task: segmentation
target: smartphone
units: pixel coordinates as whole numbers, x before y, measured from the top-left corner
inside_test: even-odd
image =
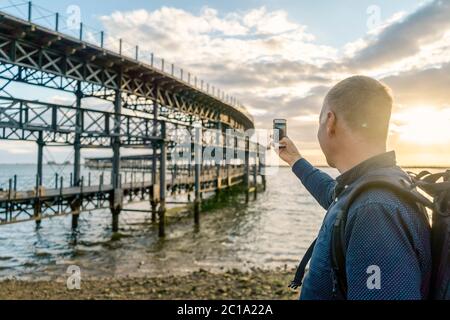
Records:
[[[274,122],[273,128],[274,128],[274,132],[276,132],[275,130],[278,130],[278,134],[279,140],[280,140],[287,136],[287,120],[283,119],[275,119]]]

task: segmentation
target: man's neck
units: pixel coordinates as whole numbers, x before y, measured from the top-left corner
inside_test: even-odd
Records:
[[[341,174],[342,174],[348,171],[359,164],[373,157],[387,152],[386,147],[380,147],[376,148],[364,149],[360,149],[354,148],[356,149],[349,150],[345,153],[343,153],[340,160],[336,162],[336,167]]]

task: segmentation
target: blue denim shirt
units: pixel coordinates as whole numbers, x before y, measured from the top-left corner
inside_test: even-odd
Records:
[[[428,294],[431,269],[430,227],[414,206],[405,203],[391,191],[372,189],[359,196],[350,207],[345,232],[347,248],[346,263],[347,285],[348,289],[347,298],[351,300],[375,299],[379,300],[396,299],[426,299]],[[342,175],[335,180],[303,159],[294,164],[293,171],[312,195],[327,212],[325,217],[311,258],[309,271],[303,282],[300,299],[305,300],[333,300],[333,273],[331,259],[331,239],[332,229],[337,213],[332,207],[339,201],[339,196],[360,177],[374,170],[392,169],[402,171],[396,166],[395,153],[389,152],[367,160]],[[369,278],[373,273],[372,266],[379,268],[380,288],[368,285]]]

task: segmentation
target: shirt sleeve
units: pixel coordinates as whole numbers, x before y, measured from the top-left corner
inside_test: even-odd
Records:
[[[347,284],[348,288],[347,299],[352,300],[364,300],[368,299],[383,300],[406,300],[421,299],[421,280],[422,276],[418,259],[407,227],[398,208],[389,204],[367,203],[355,209],[350,209],[346,229],[347,246],[346,259]]]
[[[324,172],[318,169],[311,165],[308,161],[304,159],[300,159],[293,165],[292,169],[294,173],[300,180],[305,187],[309,192],[318,202],[324,209],[328,209],[333,201],[333,194],[336,182],[333,178]]]

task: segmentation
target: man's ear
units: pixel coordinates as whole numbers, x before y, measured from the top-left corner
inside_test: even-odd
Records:
[[[336,132],[336,127],[337,119],[335,113],[331,111],[328,111],[327,114],[327,124],[326,122],[327,132],[328,136],[334,136]]]

